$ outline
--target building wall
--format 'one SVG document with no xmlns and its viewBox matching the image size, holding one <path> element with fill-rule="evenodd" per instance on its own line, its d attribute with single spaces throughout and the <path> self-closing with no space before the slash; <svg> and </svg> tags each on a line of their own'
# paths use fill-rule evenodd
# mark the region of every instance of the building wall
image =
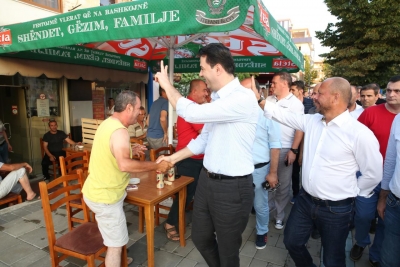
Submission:
<svg viewBox="0 0 400 267">
<path fill-rule="evenodd" d="M 0 17 L 0 25 L 6 25 L 18 23 L 44 18 L 55 15 L 59 14 L 59 13 L 24 2 L 17 0 L 1 0 Z M 99 6 L 100 4 L 100 0 L 63 0 L 63 10 L 65 14 L 68 10 L 79 5 L 78 9 Z"/>
</svg>

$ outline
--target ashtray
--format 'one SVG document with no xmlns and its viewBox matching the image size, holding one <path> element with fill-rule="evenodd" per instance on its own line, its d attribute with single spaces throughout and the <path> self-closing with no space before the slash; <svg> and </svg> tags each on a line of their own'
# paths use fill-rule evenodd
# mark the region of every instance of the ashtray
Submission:
<svg viewBox="0 0 400 267">
<path fill-rule="evenodd" d="M 140 179 L 138 178 L 131 178 L 130 177 L 129 184 L 133 185 L 138 184 L 140 183 Z"/>
<path fill-rule="evenodd" d="M 85 147 L 83 145 L 79 145 L 76 147 L 80 150 L 81 150 Z"/>
</svg>

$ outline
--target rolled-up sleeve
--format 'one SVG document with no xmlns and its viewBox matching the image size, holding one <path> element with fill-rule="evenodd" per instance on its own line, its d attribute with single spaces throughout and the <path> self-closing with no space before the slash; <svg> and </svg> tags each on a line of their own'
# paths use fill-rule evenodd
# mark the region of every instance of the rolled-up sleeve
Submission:
<svg viewBox="0 0 400 267">
<path fill-rule="evenodd" d="M 200 135 L 198 135 L 196 139 L 192 139 L 187 146 L 190 151 L 195 155 L 204 154 L 209 134 L 208 127 L 212 126 L 209 124 L 205 124 Z"/>
<path fill-rule="evenodd" d="M 277 122 L 270 120 L 272 119 L 267 119 L 266 122 L 268 129 L 268 143 L 270 148 L 278 148 L 278 149 L 282 148 L 280 135 L 281 136 L 280 126 Z"/>
</svg>

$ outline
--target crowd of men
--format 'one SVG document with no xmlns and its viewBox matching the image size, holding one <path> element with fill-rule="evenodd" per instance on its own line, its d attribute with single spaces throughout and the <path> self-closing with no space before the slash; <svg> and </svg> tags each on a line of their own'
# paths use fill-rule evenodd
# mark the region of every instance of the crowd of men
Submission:
<svg viewBox="0 0 400 267">
<path fill-rule="evenodd" d="M 176 164 L 180 174 L 195 177 L 195 182 L 188 187 L 187 206 L 195 194 L 192 225 L 192 241 L 210 267 L 240 267 L 239 252 L 242 236 L 253 206 L 256 214 L 256 249 L 266 248 L 270 212 L 273 212 L 275 229 L 284 229 L 284 243 L 296 266 L 316 267 L 306 245 L 311 236 L 320 236 L 323 249 L 323 262 L 326 267 L 346 266 L 345 247 L 349 230 L 355 229 L 355 243 L 350 253 L 351 260 L 357 261 L 371 241 L 369 235 L 372 222 L 377 222 L 374 241 L 369 250 L 369 261 L 372 266 L 400 267 L 400 229 L 398 225 L 400 218 L 400 116 L 396 116 L 400 111 L 400 76 L 393 76 L 386 85 L 386 102 L 378 104 L 380 88 L 376 83 L 359 87 L 351 85 L 347 80 L 339 77 L 329 78 L 314 87 L 310 100 L 301 81 L 292 82 L 292 76 L 286 72 L 275 73 L 270 88 L 273 93 L 264 100 L 258 83 L 254 77 L 239 81 L 234 74 L 235 67 L 230 50 L 220 44 L 209 44 L 199 50 L 201 79 L 191 81 L 189 97 L 185 98 L 170 84 L 167 67 L 161 62 L 161 71 L 154 76 L 160 85 L 160 99 L 153 103 L 148 119 L 147 139 L 151 147 L 163 146 L 168 138 L 167 131 L 168 101 L 177 111 L 178 144 L 176 153 L 168 156 L 163 155 L 155 162 L 131 160 L 128 127 L 138 122 L 144 127 L 144 112 L 137 94 L 125 90 L 116 97 L 112 115 L 98 127 L 93 144 L 88 177 L 82 190 L 85 202 L 95 214 L 100 231 L 107 246 L 106 267 L 120 266 L 122 248 L 129 241 L 123 205 L 130 172 L 153 171 L 165 172 Z M 179 242 L 177 210 L 178 203 L 176 198 L 164 227 L 168 240 Z M 22 171 L 13 178 L 23 183 L 30 166 L 21 164 Z M 289 202 L 294 205 L 286 222 L 284 208 Z M 50 134 L 57 134 L 57 125 L 50 125 Z M 74 143 L 64 133 L 60 139 Z M 49 150 L 46 157 L 57 156 Z M 0 170 L 9 166 L 0 164 Z"/>
</svg>

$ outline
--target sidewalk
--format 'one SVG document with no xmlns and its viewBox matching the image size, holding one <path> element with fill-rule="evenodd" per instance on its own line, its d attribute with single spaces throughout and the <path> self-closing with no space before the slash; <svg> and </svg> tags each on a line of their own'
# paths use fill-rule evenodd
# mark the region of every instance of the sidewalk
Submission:
<svg viewBox="0 0 400 267">
<path fill-rule="evenodd" d="M 40 200 L 32 203 L 23 203 L 0 210 L 0 267 L 10 266 L 19 267 L 45 267 L 50 266 L 47 237 Z M 243 240 L 240 252 L 241 266 L 258 267 L 291 267 L 295 266 L 283 244 L 283 230 L 276 230 L 272 222 L 269 226 L 268 243 L 266 249 L 260 250 L 255 249 L 255 215 L 250 215 L 248 224 L 242 236 Z M 161 225 L 155 229 L 155 267 L 200 267 L 207 266 L 205 262 L 191 240 L 191 213 L 187 213 L 186 247 L 180 247 L 178 242 L 169 242 Z M 147 266 L 146 234 L 138 232 L 138 211 L 136 206 L 125 204 L 124 208 L 126 213 L 129 234 L 128 253 L 134 260 L 130 267 L 142 267 Z M 362 257 L 356 264 L 349 259 L 349 252 L 353 243 L 352 234 L 349 234 L 346 250 L 347 259 L 346 266 L 357 267 L 368 267 L 368 248 L 364 252 Z M 316 265 L 321 267 L 321 247 L 320 240 L 310 239 L 307 245 Z M 62 235 L 67 229 L 65 209 L 60 209 L 55 216 L 57 234 Z M 86 262 L 73 258 L 69 258 L 60 264 L 67 267 L 86 266 Z M 292 205 L 288 204 L 286 211 L 287 217 L 290 212 Z"/>
</svg>

